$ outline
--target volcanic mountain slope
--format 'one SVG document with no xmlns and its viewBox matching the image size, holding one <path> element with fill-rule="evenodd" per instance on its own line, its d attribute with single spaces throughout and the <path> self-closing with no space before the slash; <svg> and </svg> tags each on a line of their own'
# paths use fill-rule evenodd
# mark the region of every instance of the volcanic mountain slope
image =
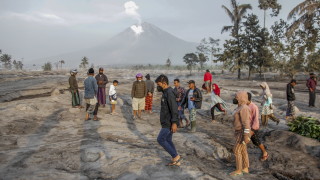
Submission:
<svg viewBox="0 0 320 180">
<path fill-rule="evenodd" d="M 183 57 L 186 53 L 195 52 L 197 43 L 188 42 L 178 38 L 167 32 L 162 30 L 154 25 L 145 22 L 141 25 L 144 31 L 144 32 L 138 35 L 129 27 L 122 32 L 111 38 L 105 43 L 92 48 L 70 53 L 64 54 L 49 58 L 46 58 L 46 61 L 56 59 L 63 59 L 66 61 L 66 65 L 70 67 L 80 64 L 82 57 L 85 56 L 89 58 L 89 62 L 96 65 L 115 64 L 164 64 L 169 57 L 174 64 L 181 63 Z M 37 60 L 37 63 L 41 63 L 45 62 L 43 58 L 42 60 Z"/>
</svg>

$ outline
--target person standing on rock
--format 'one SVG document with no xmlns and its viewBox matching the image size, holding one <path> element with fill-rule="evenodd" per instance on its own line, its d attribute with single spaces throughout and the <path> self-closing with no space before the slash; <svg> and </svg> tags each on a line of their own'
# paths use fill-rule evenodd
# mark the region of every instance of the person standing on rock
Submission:
<svg viewBox="0 0 320 180">
<path fill-rule="evenodd" d="M 235 131 L 235 143 L 234 148 L 233 150 L 235 155 L 236 161 L 236 170 L 230 173 L 230 176 L 239 176 L 244 174 L 242 173 L 249 173 L 249 159 L 247 149 L 247 145 L 250 141 L 250 109 L 247 105 L 248 101 L 248 96 L 247 92 L 243 91 L 239 91 L 241 92 L 238 92 L 233 100 L 233 104 L 237 104 L 238 106 L 234 113 L 234 120 L 233 124 Z"/>
<path fill-rule="evenodd" d="M 106 75 L 102 72 L 104 72 L 104 70 L 101 66 L 101 68 L 99 68 L 99 74 L 96 75 L 95 78 L 97 80 L 98 86 L 98 91 L 97 96 L 99 105 L 103 105 L 101 106 L 105 107 L 106 101 L 106 84 L 108 83 L 108 79 Z"/>
<path fill-rule="evenodd" d="M 109 98 L 111 106 L 111 115 L 113 115 L 118 114 L 115 111 L 115 107 L 117 103 L 117 96 L 116 87 L 117 87 L 119 82 L 116 80 L 114 80 L 112 85 L 110 85 L 109 92 Z"/>
<path fill-rule="evenodd" d="M 204 75 L 204 81 L 207 93 L 207 94 L 210 93 L 211 89 L 212 79 L 212 75 L 208 69 L 207 69 L 205 74 Z"/>
<path fill-rule="evenodd" d="M 182 101 L 180 107 L 179 105 L 179 109 L 183 109 L 181 108 L 184 107 L 188 108 L 189 112 L 189 118 L 191 122 L 191 132 L 196 132 L 196 115 L 197 109 L 201 109 L 202 101 L 202 94 L 200 90 L 195 86 L 195 82 L 194 80 L 190 80 L 188 83 L 190 89 L 186 92 L 186 96 L 185 97 Z"/>
<path fill-rule="evenodd" d="M 142 119 L 141 115 L 141 111 L 145 108 L 145 98 L 147 95 L 147 89 L 146 82 L 141 79 L 143 79 L 143 75 L 140 73 L 139 72 L 136 76 L 136 81 L 133 83 L 132 88 L 131 94 L 132 100 L 133 116 L 133 120 L 137 119 L 137 113 L 139 119 Z"/>
<path fill-rule="evenodd" d="M 248 92 L 248 101 L 247 105 L 249 106 L 251 112 L 250 121 L 251 132 L 250 130 L 251 138 L 251 140 L 254 145 L 258 147 L 261 151 L 262 155 L 260 159 L 262 161 L 266 161 L 269 156 L 266 150 L 264 145 L 261 143 L 259 135 L 260 122 L 259 121 L 259 109 L 256 104 L 252 102 L 252 94 Z"/>
<path fill-rule="evenodd" d="M 85 90 L 84 94 L 84 98 L 86 102 L 86 111 L 87 111 L 85 120 L 89 120 L 89 118 L 92 118 L 92 114 L 94 116 L 93 120 L 98 120 L 97 114 L 99 105 L 97 101 L 98 86 L 97 83 L 96 79 L 94 77 L 94 69 L 92 68 L 91 67 L 88 71 L 88 77 L 85 79 L 84 84 L 84 90 Z"/>
<path fill-rule="evenodd" d="M 292 79 L 290 83 L 287 84 L 287 87 L 286 92 L 288 104 L 286 112 L 286 120 L 292 119 L 293 120 L 295 119 L 295 115 L 294 102 L 296 98 L 295 97 L 295 93 L 294 88 L 296 84 L 296 80 L 294 79 Z"/>
<path fill-rule="evenodd" d="M 314 73 L 310 73 L 310 77 L 307 81 L 306 86 L 308 87 L 309 93 L 309 107 L 315 107 L 316 91 L 317 82 L 316 77 Z"/>
<path fill-rule="evenodd" d="M 190 126 L 190 121 L 185 117 L 184 112 L 184 107 L 182 106 L 181 105 L 182 100 L 185 98 L 186 93 L 184 88 L 180 86 L 180 80 L 178 79 L 174 79 L 174 87 L 175 85 L 174 92 L 176 97 L 176 101 L 179 108 L 180 106 L 181 107 L 180 109 L 178 108 L 178 112 L 179 116 L 178 115 L 179 123 L 179 128 L 183 128 L 183 122 L 181 121 L 185 120 L 186 122 L 186 127 Z"/>
<path fill-rule="evenodd" d="M 147 95 L 145 101 L 145 111 L 151 114 L 152 112 L 152 103 L 153 99 L 154 87 L 154 82 L 150 80 L 150 76 L 148 73 L 146 76 L 147 81 L 146 79 Z"/>
<path fill-rule="evenodd" d="M 80 102 L 80 98 L 78 88 L 78 83 L 76 77 L 77 73 L 77 69 L 75 69 L 70 71 L 71 76 L 69 77 L 69 81 L 70 89 L 69 87 L 72 97 L 72 107 L 75 108 L 79 108 L 81 107 Z"/>
<path fill-rule="evenodd" d="M 269 118 L 278 124 L 279 124 L 280 120 L 273 114 L 272 95 L 268 85 L 266 82 L 264 82 L 260 84 L 260 88 L 261 87 L 263 91 L 262 98 L 262 104 L 261 102 L 262 107 L 261 118 L 262 124 L 265 128 L 268 124 L 268 120 Z"/>
<path fill-rule="evenodd" d="M 173 89 L 169 86 L 169 82 L 167 76 L 163 75 L 160 75 L 155 81 L 157 85 L 157 89 L 158 91 L 163 93 L 161 99 L 160 122 L 162 127 L 157 138 L 158 143 L 170 154 L 172 158 L 170 164 L 169 162 L 168 166 L 180 166 L 182 158 L 181 157 L 177 152 L 175 147 L 172 141 L 173 133 L 177 133 L 177 126 L 179 125 L 178 116 L 178 109 L 176 101 L 176 98 Z"/>
</svg>

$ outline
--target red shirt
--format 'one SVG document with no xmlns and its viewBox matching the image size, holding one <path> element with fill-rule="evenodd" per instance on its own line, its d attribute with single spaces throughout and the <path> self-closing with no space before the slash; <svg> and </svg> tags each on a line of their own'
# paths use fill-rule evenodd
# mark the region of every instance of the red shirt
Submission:
<svg viewBox="0 0 320 180">
<path fill-rule="evenodd" d="M 206 72 L 204 75 L 204 81 L 212 81 L 212 74 L 210 72 Z"/>
</svg>

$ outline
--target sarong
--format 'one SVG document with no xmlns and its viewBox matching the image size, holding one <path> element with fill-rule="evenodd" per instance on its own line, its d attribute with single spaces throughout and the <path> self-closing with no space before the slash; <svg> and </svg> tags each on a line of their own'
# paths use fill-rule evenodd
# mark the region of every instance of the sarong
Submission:
<svg viewBox="0 0 320 180">
<path fill-rule="evenodd" d="M 105 105 L 106 103 L 106 93 L 105 88 L 98 88 L 97 99 L 98 97 L 98 103 L 101 105 Z"/>
<path fill-rule="evenodd" d="M 72 91 L 71 90 L 72 100 L 72 105 L 73 107 L 78 106 L 80 106 L 80 99 L 79 92 L 77 89 L 76 92 Z"/>
<path fill-rule="evenodd" d="M 153 96 L 148 96 L 150 95 L 146 96 L 145 103 L 145 110 L 152 110 L 152 106 Z"/>
</svg>

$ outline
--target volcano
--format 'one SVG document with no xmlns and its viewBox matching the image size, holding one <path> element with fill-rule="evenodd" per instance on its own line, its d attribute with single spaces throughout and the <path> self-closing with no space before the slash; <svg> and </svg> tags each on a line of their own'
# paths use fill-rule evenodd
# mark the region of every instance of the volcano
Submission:
<svg viewBox="0 0 320 180">
<path fill-rule="evenodd" d="M 79 65 L 83 56 L 89 57 L 89 63 L 93 63 L 96 65 L 108 65 L 127 64 L 131 65 L 138 64 L 164 64 L 169 57 L 173 64 L 183 64 L 183 57 L 186 53 L 195 52 L 197 44 L 192 42 L 188 42 L 176 37 L 152 24 L 145 22 L 141 24 L 144 32 L 138 35 L 129 27 L 122 32 L 111 38 L 104 43 L 92 48 L 70 53 L 60 55 L 49 58 L 45 58 L 46 60 L 59 59 L 65 60 L 67 66 L 71 67 L 76 64 Z M 37 61 L 38 63 L 44 61 L 44 60 Z"/>
</svg>

